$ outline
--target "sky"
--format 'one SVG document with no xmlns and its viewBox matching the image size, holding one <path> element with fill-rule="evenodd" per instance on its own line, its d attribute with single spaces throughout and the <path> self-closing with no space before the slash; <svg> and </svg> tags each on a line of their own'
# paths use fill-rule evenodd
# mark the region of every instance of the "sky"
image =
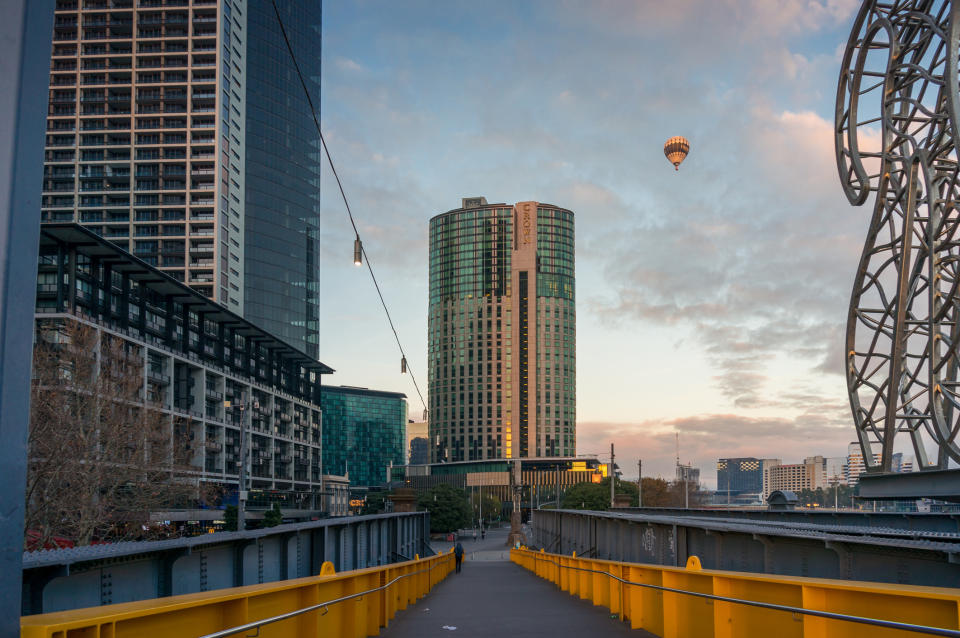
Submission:
<svg viewBox="0 0 960 638">
<path fill-rule="evenodd" d="M 542 201 L 568 208 L 575 212 L 577 301 L 577 453 L 608 453 L 611 441 L 628 478 L 642 457 L 645 475 L 673 477 L 678 433 L 681 460 L 701 467 L 704 485 L 713 487 L 719 457 L 753 456 L 799 462 L 808 455 L 844 456 L 854 433 L 843 373 L 843 333 L 853 278 L 869 222 L 869 209 L 850 207 L 841 190 L 834 157 L 832 129 L 840 61 L 858 3 L 853 0 L 745 0 L 449 2 L 327 0 L 324 4 L 321 126 L 421 393 L 427 394 L 428 219 L 459 206 L 463 196 L 484 196 L 491 202 Z M 352 231 L 332 173 L 325 167 L 322 183 L 321 360 L 338 371 L 325 382 L 405 392 L 414 418 L 424 410 L 410 376 L 401 374 L 399 352 L 367 272 L 352 265 Z M 662 143 L 675 134 L 690 139 L 691 152 L 677 173 L 663 155 Z"/>
</svg>

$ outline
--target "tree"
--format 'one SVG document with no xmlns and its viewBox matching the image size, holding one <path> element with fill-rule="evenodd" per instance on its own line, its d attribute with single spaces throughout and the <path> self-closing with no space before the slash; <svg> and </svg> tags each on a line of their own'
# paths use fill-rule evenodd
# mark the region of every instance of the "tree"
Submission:
<svg viewBox="0 0 960 638">
<path fill-rule="evenodd" d="M 482 516 L 484 521 L 490 521 L 495 520 L 500 517 L 502 508 L 502 502 L 494 496 L 489 494 L 484 494 L 482 498 Z M 473 494 L 470 500 L 473 513 L 473 521 L 481 520 L 481 499 L 479 494 Z"/>
<path fill-rule="evenodd" d="M 225 507 L 224 518 L 224 527 L 225 531 L 237 531 L 238 527 L 238 507 L 234 505 L 229 505 Z"/>
<path fill-rule="evenodd" d="M 274 502 L 272 508 L 265 512 L 263 520 L 263 527 L 274 527 L 282 523 L 282 514 L 280 508 L 279 503 Z"/>
<path fill-rule="evenodd" d="M 142 538 L 151 511 L 191 504 L 198 496 L 198 486 L 184 479 L 192 454 L 187 430 L 176 430 L 172 416 L 144 397 L 144 352 L 141 348 L 73 319 L 38 322 L 34 353 L 26 499 L 26 527 L 35 546 L 45 547 L 54 536 L 65 537 L 83 546 L 98 538 Z"/>
<path fill-rule="evenodd" d="M 380 491 L 372 491 L 367 493 L 363 506 L 360 512 L 361 515 L 378 514 L 385 511 L 385 499 L 388 493 Z"/>
<path fill-rule="evenodd" d="M 667 481 L 661 478 L 644 477 L 642 480 L 642 505 L 645 507 L 676 507 L 675 496 L 673 492 L 672 485 Z"/>
<path fill-rule="evenodd" d="M 688 482 L 686 490 L 682 481 L 669 482 L 661 478 L 644 477 L 642 481 L 643 493 L 643 507 L 681 508 L 689 498 L 690 507 L 701 507 L 708 498 L 696 483 Z M 562 507 L 568 509 L 582 509 L 605 511 L 610 508 L 610 489 L 609 478 L 605 478 L 599 483 L 580 483 L 569 488 L 562 499 Z M 615 490 L 617 494 L 625 494 L 630 496 L 630 505 L 634 507 L 638 505 L 637 487 L 635 482 L 618 479 Z"/>
<path fill-rule="evenodd" d="M 566 509 L 582 509 L 598 511 L 607 511 L 610 507 L 610 478 L 606 477 L 600 483 L 579 483 L 567 489 L 562 499 L 562 507 Z M 631 505 L 635 506 L 637 502 L 637 489 L 635 483 L 624 481 L 618 478 L 615 487 L 615 493 L 621 495 L 625 494 L 631 496 Z"/>
<path fill-rule="evenodd" d="M 435 486 L 421 495 L 418 504 L 430 512 L 431 533 L 447 533 L 470 525 L 470 509 L 466 493 L 462 490 L 442 483 Z"/>
</svg>

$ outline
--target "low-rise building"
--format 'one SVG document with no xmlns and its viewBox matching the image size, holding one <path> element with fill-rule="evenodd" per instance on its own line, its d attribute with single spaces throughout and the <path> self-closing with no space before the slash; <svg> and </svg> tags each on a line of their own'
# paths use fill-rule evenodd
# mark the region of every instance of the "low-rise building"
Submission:
<svg viewBox="0 0 960 638">
<path fill-rule="evenodd" d="M 717 461 L 717 488 L 714 501 L 716 503 L 731 504 L 745 501 L 750 502 L 757 501 L 762 490 L 763 480 L 762 460 L 751 457 L 744 458 L 722 458 Z"/>
<path fill-rule="evenodd" d="M 324 489 L 323 510 L 331 517 L 340 517 L 349 515 L 351 511 L 350 502 L 350 481 L 348 476 L 332 475 L 323 475 Z"/>
<path fill-rule="evenodd" d="M 322 386 L 319 401 L 323 411 L 324 469 L 349 476 L 352 487 L 370 487 L 384 485 L 389 465 L 402 466 L 405 459 L 407 404 L 405 394 L 348 386 Z"/>
<path fill-rule="evenodd" d="M 395 487 L 410 487 L 420 494 L 441 483 L 476 493 L 493 496 L 503 503 L 513 502 L 514 497 L 511 488 L 511 473 L 515 472 L 515 463 L 520 463 L 519 485 L 522 509 L 556 502 L 573 485 L 586 482 L 599 482 L 608 474 L 608 464 L 602 463 L 594 456 L 511 459 L 492 459 L 418 465 L 394 466 L 391 470 L 391 485 Z"/>
<path fill-rule="evenodd" d="M 763 481 L 763 499 L 766 500 L 773 491 L 791 491 L 797 493 L 805 489 L 815 490 L 826 486 L 824 479 L 822 462 L 811 461 L 798 464 L 772 464 L 764 468 Z"/>
<path fill-rule="evenodd" d="M 97 339 L 119 341 L 125 353 L 124 365 L 142 380 L 141 405 L 166 415 L 171 435 L 183 433 L 190 455 L 189 480 L 221 487 L 227 498 L 238 489 L 241 454 L 241 428 L 247 445 L 247 490 L 277 494 L 299 509 L 319 509 L 322 487 L 321 376 L 333 370 L 82 226 L 71 224 L 44 224 L 41 231 L 36 304 L 37 340 L 57 335 L 58 324 L 76 322 L 97 333 Z"/>
</svg>

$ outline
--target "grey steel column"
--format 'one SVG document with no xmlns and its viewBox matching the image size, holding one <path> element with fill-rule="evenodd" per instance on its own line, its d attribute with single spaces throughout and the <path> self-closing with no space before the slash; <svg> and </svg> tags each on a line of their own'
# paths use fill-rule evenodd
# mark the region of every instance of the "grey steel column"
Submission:
<svg viewBox="0 0 960 638">
<path fill-rule="evenodd" d="M 43 162 L 44 137 L 52 44 L 53 0 L 6 0 L 3 4 L 3 18 L 0 22 L 0 406 L 0 514 L 0 589 L 0 638 L 16 638 L 20 635 L 21 587 L 27 428 L 29 419 L 30 372 Z"/>
</svg>

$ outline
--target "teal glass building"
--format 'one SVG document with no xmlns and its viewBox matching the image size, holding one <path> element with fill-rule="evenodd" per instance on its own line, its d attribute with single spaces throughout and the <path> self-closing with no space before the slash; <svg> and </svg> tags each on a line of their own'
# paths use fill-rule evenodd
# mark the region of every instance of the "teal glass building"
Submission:
<svg viewBox="0 0 960 638">
<path fill-rule="evenodd" d="M 407 410 L 405 394 L 344 386 L 321 386 L 320 403 L 322 413 L 323 473 L 341 475 L 349 472 L 351 486 L 375 486 L 385 484 L 388 465 L 404 465 L 405 457 Z"/>
<path fill-rule="evenodd" d="M 490 204 L 482 197 L 463 199 L 462 206 L 430 219 L 430 247 L 428 339 L 428 373 L 431 462 L 449 462 L 504 458 L 573 456 L 576 449 L 576 382 L 574 214 L 570 210 L 544 203 Z"/>
</svg>

